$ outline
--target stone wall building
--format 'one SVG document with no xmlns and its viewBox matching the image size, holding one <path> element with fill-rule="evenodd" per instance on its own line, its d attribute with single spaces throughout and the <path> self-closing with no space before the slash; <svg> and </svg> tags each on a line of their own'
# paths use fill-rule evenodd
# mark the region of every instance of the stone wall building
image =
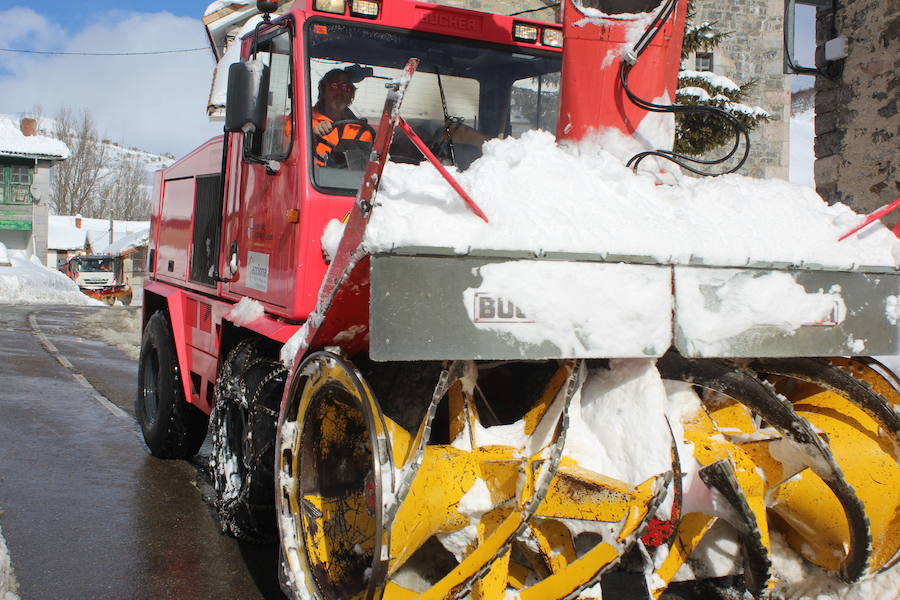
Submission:
<svg viewBox="0 0 900 600">
<path fill-rule="evenodd" d="M 740 173 L 753 177 L 788 179 L 789 168 L 790 98 L 790 80 L 783 72 L 783 0 L 695 0 L 695 23 L 714 22 L 717 30 L 731 33 L 713 51 L 689 57 L 684 67 L 693 70 L 710 70 L 730 78 L 739 85 L 752 80 L 757 81 L 744 103 L 751 106 L 759 106 L 770 114 L 769 122 L 761 123 L 751 134 L 751 153 Z"/>
<path fill-rule="evenodd" d="M 819 9 L 817 21 L 817 44 L 821 45 L 836 36 L 846 36 L 848 40 L 848 57 L 837 64 L 836 78 L 816 76 L 816 109 L 815 176 L 817 190 L 829 203 L 844 202 L 859 212 L 870 212 L 900 196 L 900 82 L 900 2 L 880 0 L 837 0 L 837 11 Z M 897 211 L 883 221 L 892 226 L 900 221 Z"/>
</svg>

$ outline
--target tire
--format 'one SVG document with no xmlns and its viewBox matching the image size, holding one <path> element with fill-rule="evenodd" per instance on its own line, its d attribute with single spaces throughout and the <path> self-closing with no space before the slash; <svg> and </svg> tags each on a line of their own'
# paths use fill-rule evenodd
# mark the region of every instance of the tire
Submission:
<svg viewBox="0 0 900 600">
<path fill-rule="evenodd" d="M 185 400 L 171 328 L 164 312 L 156 312 L 150 317 L 144 330 L 141 347 L 138 374 L 138 390 L 135 402 L 135 413 L 145 441 L 152 455 L 159 458 L 174 459 L 188 458 L 196 454 L 205 439 L 209 420 L 205 413 Z"/>
<path fill-rule="evenodd" d="M 131 304 L 133 296 L 130 294 L 119 299 L 124 306 L 128 306 Z"/>
<path fill-rule="evenodd" d="M 216 399 L 212 421 L 213 452 L 210 460 L 216 497 L 216 506 L 222 531 L 238 539 L 255 543 L 270 543 L 277 540 L 274 499 L 275 432 L 279 408 L 287 373 L 283 365 L 257 340 L 244 340 L 230 352 L 220 371 L 215 390 Z"/>
<path fill-rule="evenodd" d="M 103 301 L 109 306 L 113 306 L 115 303 L 115 297 L 113 296 L 104 296 Z"/>
</svg>

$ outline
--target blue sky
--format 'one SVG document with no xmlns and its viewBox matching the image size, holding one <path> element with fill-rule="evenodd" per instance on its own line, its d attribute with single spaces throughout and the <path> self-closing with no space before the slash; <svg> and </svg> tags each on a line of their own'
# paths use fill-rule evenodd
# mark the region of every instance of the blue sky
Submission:
<svg viewBox="0 0 900 600">
<path fill-rule="evenodd" d="M 17 2 L 13 0 L 0 0 L 0 10 L 17 6 L 29 6 L 46 15 L 52 15 L 53 20 L 70 30 L 80 29 L 96 17 L 112 11 L 157 12 L 166 11 L 178 16 L 200 18 L 209 2 L 203 0 L 197 1 L 155 0 L 151 2 L 132 0 L 117 0 L 113 2 L 106 0 L 79 0 L 75 1 L 53 0 L 43 0 L 39 2 Z"/>
<path fill-rule="evenodd" d="M 43 115 L 52 117 L 64 106 L 76 111 L 89 109 L 102 137 L 153 152 L 182 155 L 222 130 L 222 123 L 210 123 L 205 113 L 214 65 L 211 51 L 202 51 L 156 56 L 47 56 L 0 52 L 0 113 L 18 115 L 39 108 Z M 205 0 L 191 1 L 154 0 L 150 2 L 89 0 L 85 2 L 0 0 L 0 48 L 69 52 L 138 52 L 209 47 L 200 19 L 209 3 Z"/>
</svg>

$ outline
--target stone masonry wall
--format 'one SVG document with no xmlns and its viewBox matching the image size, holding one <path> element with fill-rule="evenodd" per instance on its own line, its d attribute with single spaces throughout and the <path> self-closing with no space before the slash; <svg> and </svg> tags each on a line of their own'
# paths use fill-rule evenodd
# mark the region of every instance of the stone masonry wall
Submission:
<svg viewBox="0 0 900 600">
<path fill-rule="evenodd" d="M 752 106 L 760 106 L 770 114 L 770 121 L 759 125 L 751 134 L 751 152 L 747 162 L 740 172 L 751 177 L 788 179 L 789 155 L 790 83 L 782 71 L 783 23 L 783 0 L 695 0 L 695 23 L 716 22 L 716 28 L 725 32 L 732 32 L 714 51 L 714 72 L 728 77 L 740 85 L 752 80 L 757 82 L 743 103 Z M 695 69 L 692 56 L 685 66 L 689 69 Z"/>
<path fill-rule="evenodd" d="M 834 22 L 836 35 L 845 35 L 849 41 L 849 55 L 843 62 L 843 72 L 833 80 L 819 75 L 816 80 L 815 161 L 815 177 L 817 190 L 829 203 L 844 202 L 859 212 L 870 212 L 900 196 L 900 116 L 898 104 L 900 97 L 900 0 L 840 0 Z M 819 45 L 832 36 L 830 13 L 819 11 L 817 35 Z M 892 226 L 900 220 L 900 216 L 895 212 L 884 221 Z"/>
</svg>

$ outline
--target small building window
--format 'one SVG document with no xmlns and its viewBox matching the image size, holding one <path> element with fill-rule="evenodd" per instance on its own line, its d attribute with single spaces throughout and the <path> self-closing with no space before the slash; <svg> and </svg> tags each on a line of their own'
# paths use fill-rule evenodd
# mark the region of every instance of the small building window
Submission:
<svg viewBox="0 0 900 600">
<path fill-rule="evenodd" d="M 697 52 L 696 55 L 696 71 L 714 71 L 713 53 L 709 52 Z"/>
<path fill-rule="evenodd" d="M 7 202 L 14 203 L 31 203 L 30 187 L 32 182 L 32 169 L 27 166 L 9 166 L 8 191 Z"/>
<path fill-rule="evenodd" d="M 33 178 L 33 168 L 27 165 L 13 164 L 0 164 L 0 204 L 26 204 L 32 201 L 30 190 Z"/>
</svg>

